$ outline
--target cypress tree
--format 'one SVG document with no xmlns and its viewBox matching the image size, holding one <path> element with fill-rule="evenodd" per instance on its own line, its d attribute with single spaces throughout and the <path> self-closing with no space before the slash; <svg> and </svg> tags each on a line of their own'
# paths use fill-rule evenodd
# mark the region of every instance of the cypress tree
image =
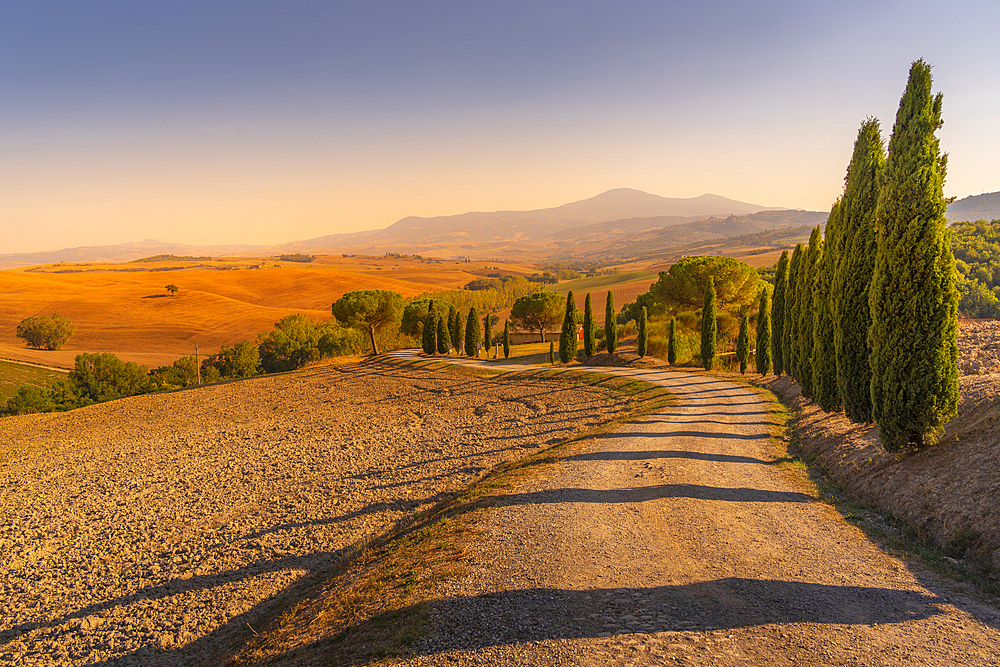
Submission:
<svg viewBox="0 0 1000 667">
<path fill-rule="evenodd" d="M 450 352 L 451 346 L 450 334 L 444 317 L 437 317 L 437 351 L 441 354 L 447 354 Z"/>
<path fill-rule="evenodd" d="M 701 324 L 701 355 L 703 367 L 707 370 L 712 369 L 717 351 L 717 317 L 716 294 L 713 278 L 709 277 L 705 292 Z"/>
<path fill-rule="evenodd" d="M 637 353 L 639 357 L 643 357 L 647 354 L 648 345 L 647 318 L 648 318 L 646 306 L 643 306 L 641 312 L 638 324 L 637 343 Z"/>
<path fill-rule="evenodd" d="M 677 346 L 676 333 L 676 318 L 672 316 L 670 324 L 668 338 L 668 362 L 672 365 L 676 363 L 677 354 L 676 353 Z"/>
<path fill-rule="evenodd" d="M 768 292 L 765 286 L 761 291 L 756 327 L 756 347 L 755 366 L 758 373 L 764 375 L 768 373 L 771 369 L 772 338 L 771 307 L 769 303 Z M 787 252 L 782 256 L 787 258 Z"/>
<path fill-rule="evenodd" d="M 510 353 L 511 343 L 509 325 L 509 320 L 505 320 L 505 325 L 503 335 L 503 342 L 504 358 L 510 358 Z"/>
<path fill-rule="evenodd" d="M 591 302 L 591 294 L 587 293 L 585 302 L 583 325 L 584 345 L 584 351 L 587 358 L 592 357 L 596 349 L 596 324 L 594 320 Z"/>
<path fill-rule="evenodd" d="M 576 319 L 576 310 L 573 292 L 570 290 L 567 295 L 567 299 L 563 323 L 560 335 L 559 355 L 560 363 L 568 363 L 576 358 L 578 343 L 578 337 Z"/>
<path fill-rule="evenodd" d="M 613 293 L 609 290 L 606 301 L 606 307 L 604 327 L 605 327 L 605 337 L 608 353 L 614 353 L 617 348 L 617 326 L 615 318 L 614 302 Z"/>
<path fill-rule="evenodd" d="M 485 349 L 486 357 L 489 358 L 490 350 L 493 346 L 492 325 L 490 313 L 486 313 L 483 318 L 483 325 L 484 329 L 483 344 Z"/>
<path fill-rule="evenodd" d="M 805 253 L 801 269 L 802 282 L 799 287 L 800 292 L 798 338 L 798 346 L 799 382 L 802 395 L 812 400 L 815 396 L 815 390 L 813 382 L 813 349 L 814 338 L 813 334 L 815 317 L 814 298 L 815 280 L 817 275 L 819 262 L 823 252 L 823 241 L 819 225 L 812 230 L 809 245 Z"/>
<path fill-rule="evenodd" d="M 878 121 L 869 118 L 861 125 L 848 170 L 840 210 L 840 245 L 842 249 L 835 276 L 833 289 L 838 299 L 834 313 L 834 338 L 837 361 L 837 384 L 846 415 L 856 423 L 872 423 L 870 348 L 868 338 L 871 321 L 869 302 L 869 291 L 877 247 L 875 235 L 875 216 L 879 190 L 879 180 L 885 161 L 885 152 Z"/>
<path fill-rule="evenodd" d="M 816 269 L 816 277 L 814 283 L 814 309 L 812 371 L 813 389 L 816 401 L 820 408 L 826 412 L 840 411 L 841 404 L 837 382 L 837 361 L 834 344 L 833 313 L 836 303 L 836 295 L 832 288 L 836 266 L 839 256 L 838 246 L 840 233 L 840 199 L 832 207 L 825 231 L 822 255 Z"/>
<path fill-rule="evenodd" d="M 549 360 L 550 365 L 554 365 L 555 361 L 554 342 L 550 341 L 550 346 L 548 354 Z"/>
<path fill-rule="evenodd" d="M 780 377 L 786 371 L 785 358 L 783 354 L 785 302 L 787 295 L 787 290 L 789 274 L 789 258 L 787 250 L 784 250 L 777 264 L 775 284 L 771 310 L 771 343 L 774 374 Z"/>
<path fill-rule="evenodd" d="M 454 304 L 449 304 L 449 312 L 447 316 L 447 323 L 449 330 L 449 336 L 453 346 L 456 350 L 457 354 L 460 347 L 458 325 L 459 320 L 458 309 Z"/>
<path fill-rule="evenodd" d="M 798 320 L 797 316 L 799 295 L 799 277 L 803 254 L 803 248 L 801 244 L 797 244 L 789 262 L 788 280 L 786 288 L 784 310 L 783 327 L 782 353 L 785 372 L 794 379 L 798 381 L 797 347 L 798 329 Z"/>
<path fill-rule="evenodd" d="M 478 314 L 474 306 L 470 310 L 467 318 L 465 330 L 465 350 L 467 356 L 477 356 L 478 346 L 481 341 Z"/>
<path fill-rule="evenodd" d="M 750 342 L 749 323 L 748 315 L 743 315 L 738 335 L 736 352 L 741 374 L 745 374 L 746 370 L 751 358 Z"/>
<path fill-rule="evenodd" d="M 456 312 L 455 319 L 455 333 L 453 340 L 456 350 L 456 354 L 462 355 L 464 350 L 464 346 L 465 330 L 463 318 L 460 312 Z"/>
<path fill-rule="evenodd" d="M 872 323 L 870 331 L 873 407 L 882 445 L 891 452 L 908 446 L 923 447 L 934 435 L 934 431 L 955 416 L 959 397 L 957 363 L 957 297 L 955 262 L 947 232 L 943 187 L 948 158 L 941 154 L 936 130 L 941 127 L 942 94 L 932 96 L 930 67 L 920 59 L 912 65 L 893 128 L 876 215 L 878 247 L 871 284 L 870 301 Z"/>
<path fill-rule="evenodd" d="M 422 349 L 425 354 L 434 354 L 436 347 L 436 321 L 435 314 L 432 303 L 428 307 L 428 312 L 424 319 L 422 338 Z"/>
</svg>

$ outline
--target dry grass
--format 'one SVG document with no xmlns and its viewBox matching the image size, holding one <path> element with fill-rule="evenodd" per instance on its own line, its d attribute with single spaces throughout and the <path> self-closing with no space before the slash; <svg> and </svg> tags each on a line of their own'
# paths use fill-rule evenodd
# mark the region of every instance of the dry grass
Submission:
<svg viewBox="0 0 1000 667">
<path fill-rule="evenodd" d="M 184 355 L 193 354 L 195 342 L 203 353 L 216 352 L 220 346 L 256 337 L 286 315 L 300 312 L 325 319 L 330 317 L 330 305 L 343 293 L 357 289 L 390 289 L 407 297 L 440 289 L 441 274 L 427 271 L 427 282 L 417 282 L 421 276 L 414 270 L 407 271 L 406 280 L 395 278 L 390 270 L 384 275 L 343 271 L 328 267 L 301 268 L 284 263 L 280 269 L 226 271 L 195 268 L 173 271 L 108 271 L 108 265 L 60 265 L 57 270 L 80 268 L 80 273 L 57 273 L 14 271 L 0 271 L 0 321 L 7 323 L 0 331 L 0 356 L 69 368 L 79 352 L 111 352 L 124 359 L 152 366 L 167 364 Z M 15 336 L 16 323 L 27 316 L 57 313 L 69 318 L 77 328 L 64 350 L 53 352 L 30 351 Z M 170 282 L 181 287 L 176 297 L 169 296 L 164 287 Z M 142 264 L 112 265 L 132 269 L 158 266 Z M 448 286 L 460 278 L 450 274 L 444 282 Z"/>
</svg>

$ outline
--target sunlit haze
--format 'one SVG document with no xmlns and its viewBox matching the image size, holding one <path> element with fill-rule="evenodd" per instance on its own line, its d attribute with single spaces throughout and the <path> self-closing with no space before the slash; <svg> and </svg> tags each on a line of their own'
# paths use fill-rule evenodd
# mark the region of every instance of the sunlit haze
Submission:
<svg viewBox="0 0 1000 667">
<path fill-rule="evenodd" d="M 761 205 L 827 210 L 840 192 L 856 131 L 866 116 L 877 116 L 887 137 L 911 61 L 922 57 L 933 66 L 934 90 L 945 94 L 941 148 L 951 155 L 945 194 L 958 197 L 1000 190 L 1000 125 L 995 121 L 1000 102 L 1000 3 L 994 2 L 698 2 L 268 2 L 241 0 L 160 3 L 39 1 L 3 3 L 0 20 L 0 254 L 154 239 L 188 244 L 275 243 L 386 226 L 405 216 L 551 207 L 625 186 L 667 197 L 693 197 L 707 192 Z"/>
</svg>

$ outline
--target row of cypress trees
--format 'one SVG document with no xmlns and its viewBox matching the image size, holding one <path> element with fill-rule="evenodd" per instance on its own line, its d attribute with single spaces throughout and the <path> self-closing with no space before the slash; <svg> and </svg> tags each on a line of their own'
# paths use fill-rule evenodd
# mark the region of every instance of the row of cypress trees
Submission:
<svg viewBox="0 0 1000 667">
<path fill-rule="evenodd" d="M 422 331 L 422 351 L 427 354 L 448 354 L 453 347 L 459 356 L 464 353 L 473 356 L 482 340 L 489 341 L 487 348 L 498 338 L 492 335 L 492 315 L 488 314 L 483 317 L 483 332 L 479 328 L 479 317 L 475 306 L 471 307 L 467 317 L 463 318 L 456 307 L 452 304 L 447 315 L 439 316 L 431 303 L 424 321 Z M 510 335 L 509 322 L 505 322 L 504 330 L 500 340 L 502 344 L 505 358 L 510 357 Z"/>
<path fill-rule="evenodd" d="M 842 409 L 855 423 L 877 422 L 881 442 L 888 451 L 923 446 L 928 437 L 956 414 L 958 398 L 957 347 L 957 294 L 954 259 L 947 234 L 943 188 L 946 165 L 935 132 L 941 125 L 942 95 L 932 95 L 930 67 L 920 59 L 912 65 L 886 154 L 877 120 L 868 118 L 860 127 L 841 197 L 832 207 L 824 237 L 814 228 L 808 246 L 797 245 L 789 260 L 787 250 L 778 262 L 771 312 L 771 353 L 775 374 L 789 374 L 800 384 L 802 393 L 830 413 Z"/>
<path fill-rule="evenodd" d="M 560 334 L 559 357 L 561 363 L 567 363 L 577 357 L 578 341 L 576 325 L 577 313 L 573 291 L 568 291 L 564 318 Z M 595 354 L 597 326 L 592 307 L 591 294 L 586 294 L 583 318 L 583 339 L 585 356 L 589 358 Z M 610 354 L 617 350 L 617 327 L 613 293 L 609 290 L 607 294 L 604 326 L 607 349 Z M 646 309 L 644 307 L 638 325 L 637 349 L 639 356 L 645 356 L 648 344 L 647 321 Z"/>
</svg>

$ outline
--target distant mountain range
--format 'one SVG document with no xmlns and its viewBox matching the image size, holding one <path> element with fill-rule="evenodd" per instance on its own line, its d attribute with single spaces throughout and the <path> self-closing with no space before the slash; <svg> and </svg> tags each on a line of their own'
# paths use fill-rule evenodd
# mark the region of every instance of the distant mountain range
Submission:
<svg viewBox="0 0 1000 667">
<path fill-rule="evenodd" d="M 524 211 L 474 212 L 448 216 L 403 218 L 385 229 L 333 235 L 272 246 L 246 245 L 200 246 L 157 242 L 152 240 L 109 246 L 82 247 L 46 252 L 0 255 L 0 268 L 59 262 L 122 262 L 159 254 L 228 256 L 237 255 L 270 255 L 295 252 L 322 253 L 382 254 L 392 252 L 448 257 L 463 256 L 537 258 L 553 255 L 582 257 L 602 244 L 620 245 L 625 251 L 630 237 L 658 237 L 663 242 L 689 243 L 714 236 L 735 236 L 770 229 L 825 221 L 825 214 L 751 204 L 709 194 L 691 198 L 667 198 L 632 189 L 614 189 L 594 197 L 553 208 Z"/>
<path fill-rule="evenodd" d="M 1000 219 L 1000 192 L 969 196 L 954 202 L 948 206 L 946 213 L 949 222 L 985 220 L 989 221 Z"/>
</svg>

